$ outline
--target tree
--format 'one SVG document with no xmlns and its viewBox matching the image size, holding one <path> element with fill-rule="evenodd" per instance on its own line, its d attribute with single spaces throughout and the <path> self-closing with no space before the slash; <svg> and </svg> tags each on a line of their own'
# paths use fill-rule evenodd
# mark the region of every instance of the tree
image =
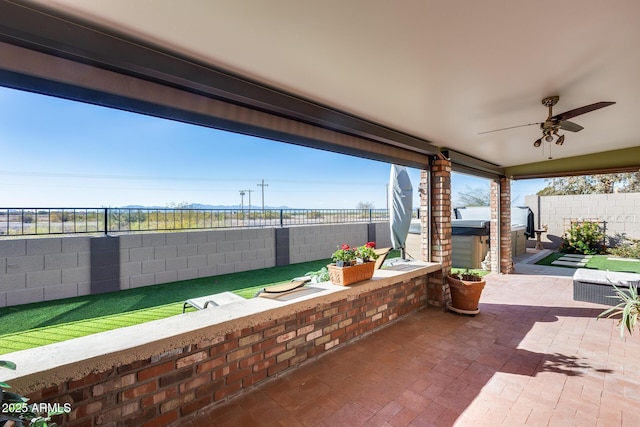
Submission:
<svg viewBox="0 0 640 427">
<path fill-rule="evenodd" d="M 588 175 L 546 179 L 547 186 L 538 192 L 537 194 L 541 196 L 558 195 L 601 194 L 619 192 L 640 192 L 640 172 L 634 172 L 632 173 L 604 174 L 596 175 Z"/>
<path fill-rule="evenodd" d="M 372 202 L 367 202 L 359 201 L 357 205 L 357 209 L 365 210 L 374 209 L 374 203 Z"/>
<path fill-rule="evenodd" d="M 456 198 L 455 205 L 460 207 L 467 206 L 490 206 L 491 193 L 489 187 L 478 187 L 472 188 L 467 186 L 465 191 L 459 192 Z"/>
</svg>

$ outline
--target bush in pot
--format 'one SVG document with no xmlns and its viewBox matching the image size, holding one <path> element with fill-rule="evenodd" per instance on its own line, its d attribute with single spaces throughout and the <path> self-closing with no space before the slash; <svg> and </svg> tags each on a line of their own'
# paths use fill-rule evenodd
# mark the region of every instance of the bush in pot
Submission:
<svg viewBox="0 0 640 427">
<path fill-rule="evenodd" d="M 486 282 L 479 274 L 468 269 L 458 273 L 451 272 L 447 276 L 447 281 L 450 288 L 452 301 L 451 305 L 454 311 L 459 311 L 471 314 L 478 314 L 478 305 L 481 294 Z"/>
</svg>

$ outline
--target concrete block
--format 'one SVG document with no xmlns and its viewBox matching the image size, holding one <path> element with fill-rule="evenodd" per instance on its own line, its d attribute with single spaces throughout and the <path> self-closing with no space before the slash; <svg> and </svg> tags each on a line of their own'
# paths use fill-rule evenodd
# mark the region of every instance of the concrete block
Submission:
<svg viewBox="0 0 640 427">
<path fill-rule="evenodd" d="M 44 266 L 45 270 L 56 269 L 60 269 L 73 268 L 78 267 L 78 254 L 73 252 L 68 253 L 50 254 L 44 255 Z"/>
<path fill-rule="evenodd" d="M 144 274 L 130 277 L 129 288 L 136 288 L 154 285 L 155 284 L 155 276 L 154 272 L 149 274 Z"/>
<path fill-rule="evenodd" d="M 217 274 L 220 275 L 234 273 L 235 271 L 234 264 L 219 264 L 217 267 Z"/>
<path fill-rule="evenodd" d="M 154 259 L 154 253 L 155 251 L 153 247 L 138 247 L 136 248 L 131 248 L 129 251 L 129 258 L 130 262 L 143 261 L 148 261 Z"/>
<path fill-rule="evenodd" d="M 158 284 L 169 283 L 178 281 L 178 276 L 177 271 L 162 271 L 164 272 L 159 272 L 155 274 L 155 283 Z"/>
<path fill-rule="evenodd" d="M 225 235 L 224 240 L 229 242 L 231 241 L 235 241 L 242 240 L 242 230 L 237 229 L 235 230 L 225 230 L 224 233 Z"/>
<path fill-rule="evenodd" d="M 44 297 L 46 301 L 56 300 L 58 299 L 69 298 L 78 296 L 78 286 L 74 284 L 69 285 L 63 285 L 44 287 Z"/>
<path fill-rule="evenodd" d="M 185 245 L 177 246 L 177 256 L 180 257 L 185 257 L 197 255 L 198 251 L 198 245 L 196 244 L 189 244 Z"/>
<path fill-rule="evenodd" d="M 62 239 L 62 253 L 69 252 L 89 252 L 90 248 L 90 242 L 89 237 L 66 237 Z"/>
<path fill-rule="evenodd" d="M 6 270 L 8 274 L 17 273 L 22 273 L 30 271 L 40 271 L 44 269 L 44 255 L 30 255 L 32 256 L 11 257 L 7 257 L 7 263 Z"/>
<path fill-rule="evenodd" d="M 194 256 L 189 256 L 188 259 L 188 267 L 189 269 L 194 268 L 199 268 L 207 266 L 207 256 L 205 255 L 198 255 Z"/>
<path fill-rule="evenodd" d="M 178 281 L 194 279 L 198 277 L 198 269 L 196 268 L 190 268 L 186 269 L 180 270 L 178 272 Z"/>
<path fill-rule="evenodd" d="M 248 240 L 242 240 L 234 242 L 234 246 L 233 250 L 236 251 L 246 251 L 250 249 L 250 241 Z"/>
<path fill-rule="evenodd" d="M 106 278 L 103 280 L 97 280 L 93 277 L 94 275 L 92 270 L 92 277 L 90 285 L 90 294 L 100 294 L 118 291 L 121 290 L 120 278 L 115 278 L 104 276 L 100 276 Z"/>
<path fill-rule="evenodd" d="M 19 273 L 15 274 L 5 274 L 0 277 L 0 292 L 10 291 L 17 290 L 26 289 L 26 273 Z"/>
<path fill-rule="evenodd" d="M 6 258 L 0 258 L 0 275 L 6 274 L 7 260 Z"/>
<path fill-rule="evenodd" d="M 188 242 L 189 244 L 193 244 L 206 243 L 208 238 L 207 233 L 206 231 L 199 231 L 197 232 L 189 232 L 187 233 L 188 237 Z"/>
<path fill-rule="evenodd" d="M 14 291 L 10 291 L 6 293 L 7 301 L 7 306 L 13 306 L 27 304 L 31 303 L 44 301 L 44 290 L 41 288 L 36 288 L 34 289 L 29 289 Z"/>
<path fill-rule="evenodd" d="M 63 268 L 62 273 L 61 284 L 68 284 L 89 283 L 90 279 L 90 268 L 87 266 L 83 266 L 83 267 L 64 269 Z"/>
<path fill-rule="evenodd" d="M 45 287 L 52 286 L 60 285 L 62 282 L 62 270 L 47 270 L 43 271 L 27 272 L 26 275 L 26 284 L 27 288 Z"/>
<path fill-rule="evenodd" d="M 229 252 L 225 253 L 225 264 L 233 264 L 238 263 L 242 261 L 242 254 L 239 252 Z"/>
<path fill-rule="evenodd" d="M 78 266 L 86 267 L 90 266 L 90 252 L 79 252 L 77 253 L 78 259 L 77 257 L 78 262 Z"/>
<path fill-rule="evenodd" d="M 209 277 L 214 276 L 218 274 L 216 265 L 209 265 L 198 269 L 198 277 L 202 278 L 203 277 Z"/>
<path fill-rule="evenodd" d="M 207 255 L 207 264 L 208 266 L 212 266 L 225 263 L 225 254 L 223 253 L 214 253 Z"/>
<path fill-rule="evenodd" d="M 26 240 L 26 255 L 32 255 L 51 254 L 60 253 L 62 250 L 62 238 L 48 238 L 46 239 L 30 239 Z"/>
<path fill-rule="evenodd" d="M 124 235 L 120 236 L 120 249 L 138 248 L 142 246 L 142 234 L 132 234 L 130 235 Z"/>
<path fill-rule="evenodd" d="M 208 231 L 207 234 L 207 241 L 210 242 L 217 242 L 225 239 L 225 235 L 224 231 L 219 230 L 216 230 L 212 231 Z"/>
<path fill-rule="evenodd" d="M 266 244 L 265 240 L 263 239 L 256 239 L 254 240 L 250 240 L 249 243 L 250 243 L 249 248 L 250 250 L 254 250 L 261 249 L 265 248 Z"/>
<path fill-rule="evenodd" d="M 155 247 L 166 246 L 166 234 L 162 233 L 154 233 L 150 234 L 142 234 L 142 247 Z"/>
<path fill-rule="evenodd" d="M 175 245 L 175 246 L 188 244 L 188 233 L 186 232 L 177 232 L 173 233 L 166 233 L 166 245 Z"/>
<path fill-rule="evenodd" d="M 122 264 L 126 263 L 131 262 L 130 254 L 130 250 L 132 249 L 120 249 L 119 257 L 120 259 L 120 263 Z"/>
<path fill-rule="evenodd" d="M 182 257 L 180 258 L 171 258 L 166 260 L 166 270 L 169 271 L 176 271 L 184 269 L 186 269 L 188 265 L 188 258 L 186 257 Z"/>
<path fill-rule="evenodd" d="M 258 229 L 245 229 L 241 230 L 241 240 L 253 240 L 258 238 Z"/>
<path fill-rule="evenodd" d="M 177 246 L 170 245 L 172 246 L 164 246 L 156 247 L 154 253 L 154 257 L 156 260 L 161 259 L 176 258 L 177 256 Z"/>
<path fill-rule="evenodd" d="M 7 296 L 6 292 L 0 292 L 0 307 L 6 307 L 7 305 Z"/>
<path fill-rule="evenodd" d="M 221 252 L 223 253 L 230 252 L 234 250 L 234 241 L 228 241 L 224 240 L 226 241 L 219 241 L 217 244 L 217 252 Z"/>
<path fill-rule="evenodd" d="M 165 271 L 165 261 L 166 260 L 162 259 L 160 260 L 156 260 L 146 261 L 142 262 L 142 274 L 155 273 Z"/>
<path fill-rule="evenodd" d="M 130 277 L 140 275 L 142 274 L 142 262 L 130 262 L 125 264 L 121 264 L 120 269 L 120 277 Z"/>
<path fill-rule="evenodd" d="M 206 255 L 217 252 L 217 242 L 205 242 L 207 243 L 198 244 L 198 254 L 202 255 Z"/>
<path fill-rule="evenodd" d="M 91 287 L 89 282 L 82 282 L 77 284 L 77 292 L 78 296 L 83 296 L 92 294 L 91 293 Z"/>
<path fill-rule="evenodd" d="M 103 252 L 112 252 L 120 250 L 120 236 L 103 236 L 101 237 L 96 237 L 90 238 L 90 252 L 94 253 Z"/>
<path fill-rule="evenodd" d="M 248 250 L 246 251 L 241 252 L 241 257 L 243 262 L 248 262 L 257 260 L 257 252 Z"/>
</svg>

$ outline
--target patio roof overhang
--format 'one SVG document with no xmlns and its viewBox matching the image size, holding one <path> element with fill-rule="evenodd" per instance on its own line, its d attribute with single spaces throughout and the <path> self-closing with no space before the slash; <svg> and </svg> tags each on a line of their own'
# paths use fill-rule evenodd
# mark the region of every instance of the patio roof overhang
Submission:
<svg viewBox="0 0 640 427">
<path fill-rule="evenodd" d="M 427 166 L 430 157 L 442 154 L 451 159 L 454 170 L 487 177 L 534 178 L 600 172 L 637 170 L 640 165 L 640 147 L 628 144 L 622 148 L 593 152 L 550 160 L 503 165 L 496 153 L 526 151 L 510 148 L 485 152 L 482 156 L 472 154 L 477 146 L 493 143 L 472 140 L 437 143 L 424 135 L 430 133 L 429 126 L 441 126 L 442 105 L 437 105 L 437 111 L 425 110 L 425 132 L 411 132 L 392 110 L 388 110 L 393 119 L 378 121 L 288 90 L 281 86 L 224 69 L 198 55 L 163 44 L 130 31 L 123 31 L 123 26 L 72 7 L 65 10 L 73 1 L 28 3 L 3 1 L 0 5 L 0 84 L 11 87 L 188 122 L 305 146 L 420 168 Z M 171 4 L 161 4 L 157 13 L 166 13 L 171 10 Z M 389 95 L 389 88 L 382 88 L 381 96 Z M 128 12 L 113 6 L 116 14 Z M 357 57 L 348 66 L 357 66 Z M 452 99 L 459 99 L 461 94 L 452 94 Z M 399 64 L 410 67 L 414 64 Z"/>
</svg>

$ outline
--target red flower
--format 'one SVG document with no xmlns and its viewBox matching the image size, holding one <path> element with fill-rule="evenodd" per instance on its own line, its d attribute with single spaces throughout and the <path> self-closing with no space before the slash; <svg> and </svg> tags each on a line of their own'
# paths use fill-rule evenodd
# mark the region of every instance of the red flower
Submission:
<svg viewBox="0 0 640 427">
<path fill-rule="evenodd" d="M 348 250 L 350 249 L 349 245 L 345 244 L 342 244 L 341 247 L 342 250 Z"/>
<path fill-rule="evenodd" d="M 365 246 L 368 248 L 374 248 L 376 247 L 376 243 L 374 242 L 367 242 Z"/>
</svg>

